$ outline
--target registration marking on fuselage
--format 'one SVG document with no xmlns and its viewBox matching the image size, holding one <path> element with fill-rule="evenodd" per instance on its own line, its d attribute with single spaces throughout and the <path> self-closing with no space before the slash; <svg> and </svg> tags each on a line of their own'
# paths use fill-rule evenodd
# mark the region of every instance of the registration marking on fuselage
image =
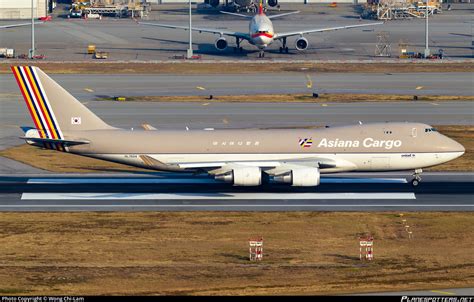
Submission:
<svg viewBox="0 0 474 302">
<path fill-rule="evenodd" d="M 396 192 L 392 193 L 23 193 L 21 199 L 24 200 L 411 200 L 416 199 L 415 194 L 410 192 Z"/>
</svg>

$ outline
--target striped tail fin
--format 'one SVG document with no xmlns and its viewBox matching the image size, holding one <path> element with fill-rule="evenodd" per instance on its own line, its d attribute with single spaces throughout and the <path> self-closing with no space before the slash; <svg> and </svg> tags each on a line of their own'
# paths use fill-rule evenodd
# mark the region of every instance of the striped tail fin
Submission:
<svg viewBox="0 0 474 302">
<path fill-rule="evenodd" d="M 11 68 L 15 77 L 40 138 L 55 140 L 64 140 L 64 132 L 103 129 L 115 129 L 105 123 L 42 71 L 39 68 L 31 66 L 12 66 Z M 60 150 L 65 148 L 58 143 L 48 143 L 45 147 Z"/>
</svg>

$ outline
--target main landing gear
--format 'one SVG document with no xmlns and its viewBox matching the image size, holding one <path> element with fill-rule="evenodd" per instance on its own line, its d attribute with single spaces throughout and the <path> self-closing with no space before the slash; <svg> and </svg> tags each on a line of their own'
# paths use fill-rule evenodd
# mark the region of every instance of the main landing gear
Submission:
<svg viewBox="0 0 474 302">
<path fill-rule="evenodd" d="M 265 54 L 263 50 L 260 50 L 259 54 L 259 58 L 264 58 L 264 57 Z"/>
<path fill-rule="evenodd" d="M 414 172 L 413 177 L 414 177 L 412 181 L 411 182 L 412 186 L 416 187 L 417 186 L 418 186 L 422 179 L 420 175 L 421 175 L 422 171 L 422 169 L 416 169 Z"/>
<path fill-rule="evenodd" d="M 236 47 L 234 48 L 234 52 L 241 52 L 239 53 L 243 52 L 243 48 L 240 45 L 241 40 L 238 38 L 236 38 Z"/>
<path fill-rule="evenodd" d="M 283 43 L 282 48 L 281 46 L 279 50 L 281 54 L 282 53 L 284 53 L 282 52 L 288 53 L 289 51 L 288 47 L 286 45 L 286 38 L 283 38 L 282 41 L 282 45 Z"/>
</svg>

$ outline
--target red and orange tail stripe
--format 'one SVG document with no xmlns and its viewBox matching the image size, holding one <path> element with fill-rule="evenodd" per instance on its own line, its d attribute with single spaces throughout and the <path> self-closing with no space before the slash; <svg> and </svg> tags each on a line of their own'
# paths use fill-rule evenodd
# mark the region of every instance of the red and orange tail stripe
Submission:
<svg viewBox="0 0 474 302">
<path fill-rule="evenodd" d="M 15 77 L 29 111 L 41 138 L 58 139 L 64 139 L 58 126 L 58 124 L 41 83 L 34 67 L 28 66 L 12 66 L 11 68 Z M 59 143 L 44 143 L 45 148 L 54 149 L 61 151 L 65 150 L 64 144 Z"/>
</svg>

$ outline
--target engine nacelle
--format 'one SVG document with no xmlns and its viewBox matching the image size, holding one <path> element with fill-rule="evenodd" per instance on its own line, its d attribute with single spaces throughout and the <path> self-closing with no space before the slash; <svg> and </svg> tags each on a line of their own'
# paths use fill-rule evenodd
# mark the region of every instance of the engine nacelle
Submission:
<svg viewBox="0 0 474 302">
<path fill-rule="evenodd" d="M 278 0 L 268 0 L 267 3 L 269 6 L 274 7 L 278 5 Z"/>
<path fill-rule="evenodd" d="M 218 6 L 220 1 L 218 0 L 209 0 L 209 4 L 213 7 L 217 7 Z"/>
<path fill-rule="evenodd" d="M 303 37 L 301 37 L 297 39 L 295 43 L 295 46 L 298 51 L 301 51 L 306 50 L 309 44 L 307 39 Z"/>
<path fill-rule="evenodd" d="M 320 173 L 318 168 L 298 168 L 300 169 L 295 169 L 288 173 L 280 175 L 274 177 L 274 181 L 282 183 L 288 183 L 294 186 L 318 186 L 320 183 Z"/>
<path fill-rule="evenodd" d="M 226 49 L 228 45 L 228 43 L 225 38 L 221 37 L 222 38 L 218 38 L 215 42 L 215 46 L 217 50 L 222 51 Z"/>
<path fill-rule="evenodd" d="M 262 173 L 259 167 L 243 167 L 241 168 L 236 168 L 229 172 L 222 174 L 216 175 L 214 179 L 228 182 L 226 183 L 231 183 L 235 186 L 257 186 L 261 184 L 262 178 Z"/>
</svg>

